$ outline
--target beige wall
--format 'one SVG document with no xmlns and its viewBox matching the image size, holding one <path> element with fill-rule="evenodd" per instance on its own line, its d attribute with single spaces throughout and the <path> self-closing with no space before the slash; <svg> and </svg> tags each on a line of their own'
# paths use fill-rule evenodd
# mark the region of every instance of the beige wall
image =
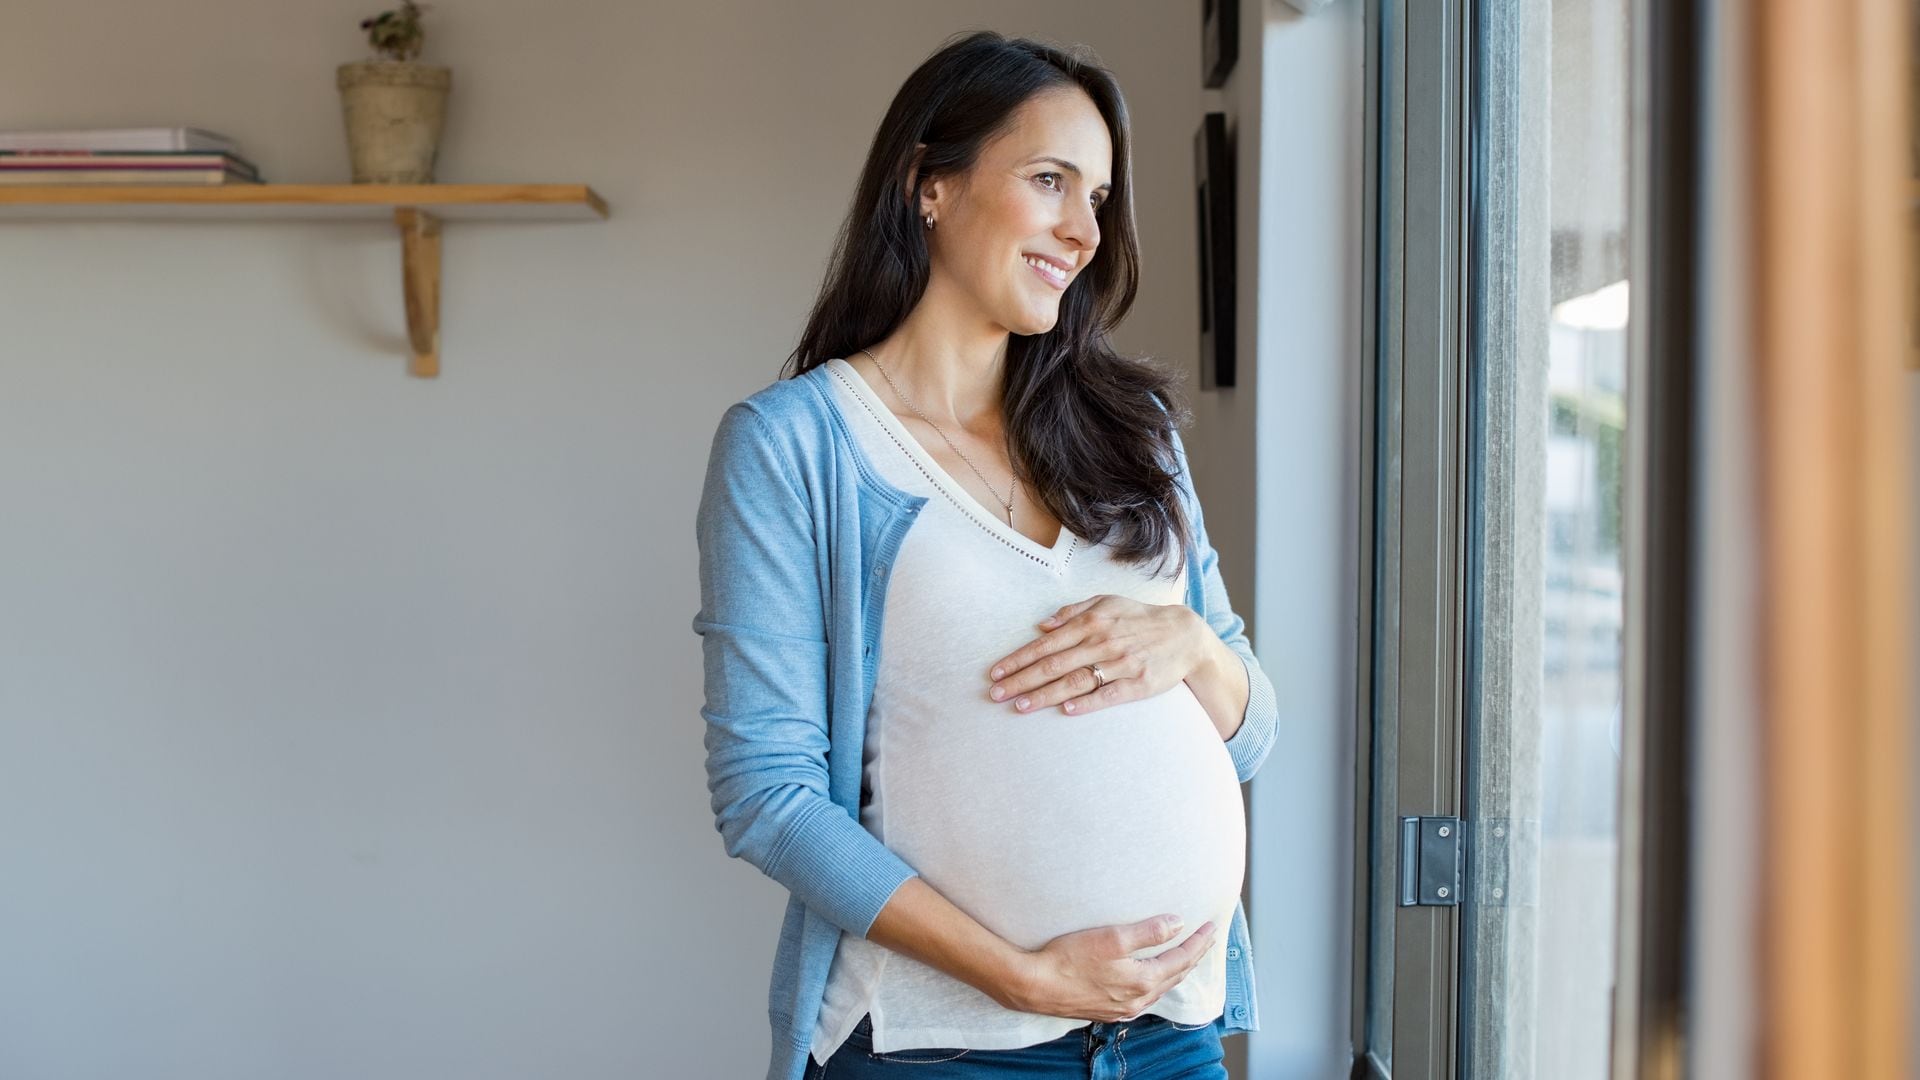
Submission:
<svg viewBox="0 0 1920 1080">
<path fill-rule="evenodd" d="M 378 224 L 5 224 L 0 259 L 0 881 L 0 1075 L 46 1077 L 751 1076 L 765 1067 L 767 976 L 785 891 L 721 849 L 703 783 L 693 515 L 707 444 L 722 408 L 771 380 L 797 336 L 874 127 L 902 78 L 949 33 L 979 27 L 1090 43 L 1118 73 L 1132 106 L 1145 285 L 1120 345 L 1196 372 L 1192 136 L 1203 108 L 1259 95 L 1260 26 L 1280 5 L 1249 2 L 1241 73 L 1225 95 L 1200 89 L 1197 4 L 1111 2 L 569 4 L 553 7 L 469 0 L 430 8 L 427 59 L 455 68 L 439 180 L 591 182 L 614 208 L 606 223 L 447 225 L 441 379 L 407 378 L 394 230 Z M 232 134 L 273 182 L 347 179 L 333 66 L 364 53 L 356 21 L 385 5 L 13 1 L 0 25 L 0 128 L 188 124 Z M 1230 590 L 1253 619 L 1252 383 L 1232 399 L 1198 400 L 1191 444 Z M 1287 1001 L 1334 993 L 1275 945 L 1263 953 L 1267 1027 L 1287 1030 Z M 1357 4 L 1347 4 L 1351 51 L 1305 71 L 1318 86 L 1357 84 Z M 1360 188 L 1354 160 L 1320 162 L 1312 190 Z M 1255 172 L 1243 172 L 1242 220 L 1251 222 Z M 1255 918 L 1254 942 L 1284 939 Z M 1338 940 L 1345 927 L 1287 933 Z"/>
</svg>

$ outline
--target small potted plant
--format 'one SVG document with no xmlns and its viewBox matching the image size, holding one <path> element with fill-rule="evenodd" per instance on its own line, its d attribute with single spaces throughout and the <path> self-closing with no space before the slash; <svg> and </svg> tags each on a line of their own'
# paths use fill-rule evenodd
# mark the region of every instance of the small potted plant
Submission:
<svg viewBox="0 0 1920 1080">
<path fill-rule="evenodd" d="M 403 0 L 403 7 L 362 20 L 359 24 L 380 59 L 341 64 L 337 71 L 350 154 L 353 183 L 434 183 L 434 172 L 450 80 L 448 67 L 415 62 L 425 35 L 419 18 L 425 5 Z"/>
</svg>

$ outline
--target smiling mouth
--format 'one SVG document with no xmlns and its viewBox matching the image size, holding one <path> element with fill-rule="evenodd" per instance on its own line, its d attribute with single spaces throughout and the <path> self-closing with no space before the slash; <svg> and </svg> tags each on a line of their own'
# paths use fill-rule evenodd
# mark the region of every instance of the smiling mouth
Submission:
<svg viewBox="0 0 1920 1080">
<path fill-rule="evenodd" d="M 1047 261 L 1023 256 L 1023 261 L 1043 280 L 1057 288 L 1064 289 L 1068 282 L 1068 274 Z"/>
</svg>

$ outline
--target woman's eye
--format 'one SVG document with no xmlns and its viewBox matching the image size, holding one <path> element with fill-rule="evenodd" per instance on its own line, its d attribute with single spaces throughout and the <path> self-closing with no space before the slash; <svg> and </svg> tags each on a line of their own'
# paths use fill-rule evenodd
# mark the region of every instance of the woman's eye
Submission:
<svg viewBox="0 0 1920 1080">
<path fill-rule="evenodd" d="M 1097 211 L 1104 206 L 1106 199 L 1098 196 L 1090 196 L 1090 200 Z M 1055 172 L 1045 172 L 1040 174 L 1036 174 L 1036 179 L 1044 179 L 1050 177 L 1059 179 L 1062 174 Z"/>
</svg>

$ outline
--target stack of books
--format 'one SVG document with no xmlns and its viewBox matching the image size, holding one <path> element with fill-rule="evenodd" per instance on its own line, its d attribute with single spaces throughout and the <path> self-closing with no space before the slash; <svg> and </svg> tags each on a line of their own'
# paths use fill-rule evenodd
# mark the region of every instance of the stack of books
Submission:
<svg viewBox="0 0 1920 1080">
<path fill-rule="evenodd" d="M 189 128 L 143 128 L 0 131 L 0 184 L 147 184 L 192 185 L 255 184 L 264 182 L 255 166 L 239 154 L 232 139 L 203 129 Z"/>
</svg>

